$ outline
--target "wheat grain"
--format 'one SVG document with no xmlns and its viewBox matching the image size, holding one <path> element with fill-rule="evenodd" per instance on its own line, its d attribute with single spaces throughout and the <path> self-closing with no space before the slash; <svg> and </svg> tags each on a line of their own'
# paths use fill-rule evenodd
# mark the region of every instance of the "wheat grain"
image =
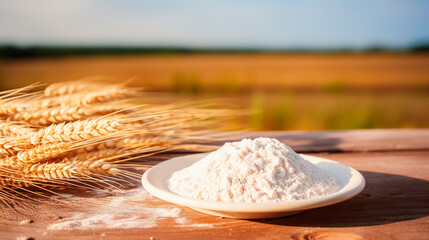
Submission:
<svg viewBox="0 0 429 240">
<path fill-rule="evenodd" d="M 95 115 L 102 114 L 106 114 L 116 112 L 124 109 L 125 105 L 119 104 L 114 106 L 102 105 L 95 106 L 91 107 L 82 107 L 64 106 L 54 107 L 46 109 L 41 109 L 30 111 L 20 112 L 12 116 L 12 119 L 17 120 L 25 121 L 31 124 L 44 126 L 52 124 L 73 121 L 79 120 L 83 120 Z"/>
<path fill-rule="evenodd" d="M 1 142 L 0 143 L 0 153 L 11 154 L 16 154 L 19 161 L 23 163 L 35 163 L 48 160 L 64 154 L 76 149 L 82 148 L 85 146 L 93 144 L 97 145 L 98 144 L 109 140 L 110 138 L 115 137 L 115 133 L 123 134 L 127 134 L 127 132 L 118 132 L 116 127 L 120 126 L 117 121 L 108 119 L 98 119 L 94 120 L 87 120 L 57 125 L 52 127 L 48 127 L 48 130 L 41 129 L 41 134 L 42 138 L 36 135 L 28 139 L 22 139 L 22 141 L 30 141 L 31 143 L 17 145 L 5 144 L 3 153 Z M 69 128 L 63 128 L 64 125 L 69 125 Z M 54 131 L 58 130 L 59 134 Z M 36 145 L 40 143 L 44 144 Z"/>
<path fill-rule="evenodd" d="M 104 84 L 79 80 L 81 81 L 74 81 L 59 83 L 54 83 L 45 88 L 44 92 L 45 96 L 51 97 L 53 96 L 57 96 L 66 95 L 83 91 L 93 90 L 102 87 L 106 87 L 106 85 Z"/>
<path fill-rule="evenodd" d="M 86 161 L 81 161 L 71 162 L 73 165 L 77 167 L 77 172 L 84 174 L 88 174 L 89 175 L 94 173 L 107 174 L 111 174 L 115 175 L 120 171 L 113 164 L 104 162 L 104 160 L 88 160 Z"/>
<path fill-rule="evenodd" d="M 26 124 L 25 123 L 12 121 L 0 120 L 0 136 L 10 136 L 8 137 L 16 136 L 14 137 L 21 136 L 28 136 L 35 133 L 35 130 Z"/>
<path fill-rule="evenodd" d="M 43 179 L 69 178 L 75 174 L 77 172 L 73 169 L 77 168 L 69 165 L 71 164 L 61 163 L 37 163 L 25 167 L 20 170 L 30 176 L 37 177 Z"/>
<path fill-rule="evenodd" d="M 25 93 L 17 94 L 17 92 L 15 92 L 16 96 L 14 95 L 10 95 L 2 96 L 2 98 L 0 98 L 0 116 L 6 116 L 14 114 L 21 112 L 25 110 L 30 106 L 29 104 L 37 98 L 40 94 L 39 92 L 31 93 Z"/>
<path fill-rule="evenodd" d="M 103 89 L 94 91 L 89 91 L 81 93 L 77 93 L 46 98 L 40 100 L 37 104 L 41 108 L 56 106 L 86 106 L 91 104 L 100 103 L 123 99 L 129 97 L 137 96 L 138 93 L 129 89 L 116 87 L 111 87 Z"/>
<path fill-rule="evenodd" d="M 20 164 L 16 156 L 17 155 L 11 155 L 13 156 L 2 154 L 4 155 L 0 155 L 0 166 L 7 167 L 15 167 L 20 165 Z"/>
<path fill-rule="evenodd" d="M 14 169 L 11 167 L 0 166 L 0 189 L 3 188 L 14 188 L 29 187 L 31 184 L 31 179 L 23 173 Z"/>
<path fill-rule="evenodd" d="M 0 116 L 11 115 L 11 114 L 15 114 L 19 112 L 23 111 L 24 107 L 23 108 L 22 104 L 13 102 L 1 102 L 0 100 Z"/>
<path fill-rule="evenodd" d="M 30 140 L 32 144 L 48 143 L 61 142 L 67 142 L 80 141 L 108 134 L 113 132 L 117 132 L 121 125 L 118 121 L 110 119 L 93 119 L 91 120 L 86 120 L 78 121 L 67 123 L 53 124 L 47 127 L 41 129 L 35 134 L 31 136 Z"/>
<path fill-rule="evenodd" d="M 56 84 L 47 87 L 44 92 L 29 93 L 21 93 L 23 90 L 0 93 L 0 201 L 9 200 L 6 191 L 17 189 L 27 191 L 33 187 L 49 192 L 51 187 L 60 186 L 91 188 L 105 186 L 111 186 L 125 178 L 135 178 L 136 174 L 121 169 L 134 165 L 121 163 L 183 146 L 191 139 L 193 133 L 199 141 L 203 132 L 214 129 L 210 119 L 214 117 L 225 116 L 226 112 L 207 109 L 198 110 L 192 107 L 192 102 L 175 104 L 135 106 L 136 104 L 126 104 L 126 98 L 138 96 L 138 92 L 121 84 L 110 86 L 103 84 L 82 81 Z"/>
<path fill-rule="evenodd" d="M 91 92 L 87 94 L 84 98 L 80 99 L 79 100 L 76 104 L 85 105 L 96 103 L 104 102 L 121 99 L 128 97 L 136 96 L 139 95 L 135 92 L 129 89 L 115 88 L 109 88 L 104 90 Z"/>
<path fill-rule="evenodd" d="M 32 185 L 29 182 L 31 181 L 27 180 L 16 179 L 10 176 L 10 172 L 6 175 L 0 176 L 0 189 L 5 188 L 19 188 L 28 187 Z"/>
<path fill-rule="evenodd" d="M 48 160 L 54 157 L 61 156 L 59 155 L 63 154 L 68 151 L 73 147 L 73 144 L 68 142 L 62 142 L 60 143 L 50 143 L 33 147 L 33 148 L 17 152 L 16 155 L 18 160 L 24 164 L 28 164 L 35 163 Z"/>
<path fill-rule="evenodd" d="M 14 155 L 18 153 L 18 152 L 29 148 L 32 147 L 25 143 L 18 143 L 16 139 L 11 137 L 2 137 L 4 138 L 0 138 L 0 154 L 10 155 Z"/>
<path fill-rule="evenodd" d="M 83 177 L 96 174 L 117 174 L 119 171 L 119 169 L 115 168 L 113 164 L 107 163 L 102 160 L 95 160 L 79 161 L 75 162 L 69 160 L 57 163 L 38 163 L 30 165 L 20 168 L 20 171 L 30 177 L 42 179 L 59 179 L 74 178 Z"/>
</svg>

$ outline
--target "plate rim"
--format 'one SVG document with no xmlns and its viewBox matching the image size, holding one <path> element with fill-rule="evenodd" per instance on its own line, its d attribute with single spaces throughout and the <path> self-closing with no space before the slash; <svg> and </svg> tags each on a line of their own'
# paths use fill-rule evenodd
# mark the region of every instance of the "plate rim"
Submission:
<svg viewBox="0 0 429 240">
<path fill-rule="evenodd" d="M 198 208 L 218 211 L 247 213 L 280 212 L 285 212 L 305 210 L 330 205 L 347 200 L 362 192 L 366 185 L 366 181 L 360 172 L 345 164 L 328 159 L 304 154 L 299 154 L 305 159 L 311 161 L 309 162 L 316 160 L 324 162 L 328 162 L 341 165 L 349 169 L 352 176 L 356 176 L 360 181 L 354 185 L 356 186 L 345 191 L 341 191 L 351 183 L 346 184 L 340 191 L 320 198 L 299 200 L 291 200 L 279 202 L 257 203 L 236 203 L 205 200 L 195 199 L 183 196 L 170 191 L 158 188 L 151 183 L 150 179 L 151 173 L 154 169 L 158 169 L 184 158 L 194 157 L 198 157 L 197 161 L 211 152 L 207 153 L 200 153 L 172 158 L 157 164 L 149 170 L 146 170 L 142 176 L 142 186 L 152 195 L 165 201 L 192 208 Z M 163 180 L 173 172 L 170 172 L 162 177 Z M 179 169 L 175 169 L 174 171 L 181 170 Z"/>
</svg>

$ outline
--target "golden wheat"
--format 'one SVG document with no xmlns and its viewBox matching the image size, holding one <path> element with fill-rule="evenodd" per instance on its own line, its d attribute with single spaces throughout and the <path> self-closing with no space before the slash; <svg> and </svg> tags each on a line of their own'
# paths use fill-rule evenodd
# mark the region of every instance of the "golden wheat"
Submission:
<svg viewBox="0 0 429 240">
<path fill-rule="evenodd" d="M 20 171 L 24 173 L 28 176 L 35 177 L 42 179 L 68 178 L 72 177 L 76 172 L 75 173 L 74 167 L 64 163 L 35 163 L 37 164 L 27 165 L 19 169 Z"/>
<path fill-rule="evenodd" d="M 16 138 L 10 137 L 4 137 L 0 138 L 0 154 L 10 155 L 14 155 L 21 151 L 31 148 L 32 146 L 25 142 L 18 142 Z"/>
<path fill-rule="evenodd" d="M 20 162 L 28 164 L 35 163 L 48 160 L 54 157 L 56 157 L 62 154 L 67 151 L 67 149 L 71 148 L 73 145 L 72 143 L 48 143 L 50 144 L 39 145 L 32 148 L 17 152 L 16 155 L 18 159 Z"/>
<path fill-rule="evenodd" d="M 0 100 L 0 116 L 6 116 L 11 114 L 15 114 L 19 112 L 23 111 L 24 107 L 23 108 L 22 104 L 13 102 L 1 102 Z"/>
<path fill-rule="evenodd" d="M 87 106 L 91 104 L 108 102 L 122 99 L 138 95 L 138 93 L 133 90 L 128 89 L 124 88 L 113 87 L 99 90 L 82 92 L 83 93 L 75 93 L 68 95 L 63 95 L 45 98 L 41 99 L 37 104 L 39 108 L 43 108 L 55 106 Z"/>
<path fill-rule="evenodd" d="M 120 171 L 112 165 L 101 160 L 88 160 L 86 161 L 73 162 L 68 161 L 56 163 L 38 163 L 30 165 L 20 168 L 20 171 L 30 177 L 44 179 L 61 179 L 82 177 L 87 176 L 93 174 L 115 174 Z"/>
<path fill-rule="evenodd" d="M 57 123 L 67 122 L 87 119 L 88 118 L 94 116 L 107 114 L 123 110 L 126 105 L 121 104 L 112 106 L 104 105 L 99 105 L 88 107 L 64 106 L 53 107 L 46 109 L 38 109 L 30 111 L 19 112 L 10 117 L 14 120 L 18 120 L 25 121 L 31 124 L 36 125 L 44 126 Z"/>
<path fill-rule="evenodd" d="M 92 90 L 102 87 L 106 87 L 106 85 L 100 83 L 90 82 L 82 80 L 65 82 L 58 83 L 54 83 L 45 88 L 44 92 L 45 96 L 49 97 L 65 95 L 76 93 L 83 91 Z"/>
<path fill-rule="evenodd" d="M 14 177 L 9 173 L 6 174 L 8 175 L 0 175 L 0 186 L 2 186 L 2 188 L 16 188 L 29 187 L 31 182 L 31 181 L 28 180 L 23 178 L 22 176 L 18 176 Z M 1 193 L 1 188 L 0 191 Z"/>
<path fill-rule="evenodd" d="M 97 150 L 87 151 L 81 151 L 77 150 L 73 156 L 71 152 L 70 156 L 63 159 L 63 160 L 73 162 L 85 161 L 92 160 L 109 159 L 114 156 L 119 157 L 124 157 L 122 156 L 133 154 L 127 149 L 114 148 L 110 148 L 108 149 Z"/>
<path fill-rule="evenodd" d="M 122 138 L 113 140 L 104 141 L 96 144 L 81 147 L 76 151 L 83 156 L 87 154 L 92 152 L 96 153 L 100 151 L 110 150 L 114 149 L 118 151 L 122 151 L 125 149 L 132 152 L 141 151 L 148 151 L 147 147 L 152 147 L 156 146 L 160 149 L 163 148 L 167 148 L 184 141 L 184 139 L 179 136 L 173 137 L 164 135 L 160 131 L 159 135 L 149 134 L 138 134 L 130 136 L 126 138 Z"/>
<path fill-rule="evenodd" d="M 121 125 L 118 121 L 110 119 L 95 119 L 91 120 L 85 120 L 66 123 L 54 124 L 44 128 L 40 129 L 38 132 L 31 136 L 30 141 L 33 144 L 47 143 L 62 142 L 67 142 L 80 141 L 108 134 L 120 130 L 119 128 Z"/>
<path fill-rule="evenodd" d="M 106 186 L 120 185 L 124 178 L 138 178 L 137 174 L 123 169 L 135 165 L 122 162 L 144 157 L 183 146 L 195 137 L 200 141 L 202 133 L 215 129 L 213 119 L 231 114 L 223 111 L 191 107 L 203 105 L 191 102 L 163 105 L 137 105 L 138 100 L 132 97 L 139 96 L 139 92 L 122 84 L 110 85 L 85 81 L 51 84 L 42 92 L 26 93 L 35 85 L 10 91 L 0 92 L 0 201 L 6 204 L 13 199 L 22 199 L 20 194 L 29 193 L 43 195 L 47 193 L 56 193 L 49 189 L 56 186 L 79 187 L 90 189 Z"/>
<path fill-rule="evenodd" d="M 28 187 L 34 184 L 32 180 L 31 177 L 26 175 L 20 171 L 16 170 L 11 167 L 0 166 L 0 193 L 3 187 L 4 188 L 17 188 Z"/>
<path fill-rule="evenodd" d="M 18 160 L 16 156 L 17 155 L 12 155 L 12 156 L 4 154 L 0 154 L 0 166 L 7 167 L 15 167 L 20 165 Z"/>
<path fill-rule="evenodd" d="M 35 133 L 35 130 L 28 125 L 24 123 L 20 122 L 12 121 L 0 120 L 0 137 L 3 136 L 12 137 L 23 136 L 27 136 Z"/>
</svg>

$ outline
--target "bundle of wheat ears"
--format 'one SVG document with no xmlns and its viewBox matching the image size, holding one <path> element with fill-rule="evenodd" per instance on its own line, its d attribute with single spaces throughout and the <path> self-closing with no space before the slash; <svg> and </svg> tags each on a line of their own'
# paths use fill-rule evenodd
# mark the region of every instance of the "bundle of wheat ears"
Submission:
<svg viewBox="0 0 429 240">
<path fill-rule="evenodd" d="M 28 198 L 28 193 L 42 195 L 55 192 L 56 187 L 73 187 L 93 189 L 99 187 L 115 187 L 127 178 L 141 176 L 125 169 L 133 165 L 125 161 L 184 146 L 189 142 L 202 137 L 201 133 L 208 129 L 213 130 L 214 119 L 222 115 L 220 110 L 205 108 L 197 108 L 191 103 L 160 105 L 137 105 L 137 98 L 145 93 L 122 84 L 110 85 L 100 83 L 83 81 L 75 81 L 53 84 L 38 92 L 31 92 L 35 85 L 0 93 L 0 201 L 7 205 L 16 200 L 24 200 Z"/>
</svg>

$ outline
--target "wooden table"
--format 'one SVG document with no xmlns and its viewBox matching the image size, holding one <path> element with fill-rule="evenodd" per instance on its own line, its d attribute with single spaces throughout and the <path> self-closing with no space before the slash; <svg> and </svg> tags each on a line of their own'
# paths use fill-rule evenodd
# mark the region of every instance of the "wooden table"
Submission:
<svg viewBox="0 0 429 240">
<path fill-rule="evenodd" d="M 227 219 L 203 214 L 185 207 L 175 205 L 155 198 L 146 193 L 137 182 L 137 188 L 115 193 L 89 192 L 67 192 L 68 202 L 63 204 L 39 204 L 28 210 L 21 212 L 12 212 L 3 207 L 0 222 L 0 239 L 119 239 L 300 239 L 429 239 L 429 130 L 355 130 L 349 131 L 295 132 L 256 132 L 244 134 L 231 134 L 232 139 L 240 139 L 244 137 L 268 136 L 277 138 L 291 146 L 297 151 L 334 160 L 348 165 L 360 171 L 365 177 L 367 185 L 361 194 L 345 202 L 317 209 L 309 210 L 294 216 L 274 219 L 249 220 Z M 176 152 L 155 156 L 145 160 L 145 163 L 153 164 L 171 157 L 188 154 Z M 203 150 L 215 149 L 223 142 L 213 142 L 213 146 Z M 72 230 L 63 230 L 65 225 Z"/>
</svg>

